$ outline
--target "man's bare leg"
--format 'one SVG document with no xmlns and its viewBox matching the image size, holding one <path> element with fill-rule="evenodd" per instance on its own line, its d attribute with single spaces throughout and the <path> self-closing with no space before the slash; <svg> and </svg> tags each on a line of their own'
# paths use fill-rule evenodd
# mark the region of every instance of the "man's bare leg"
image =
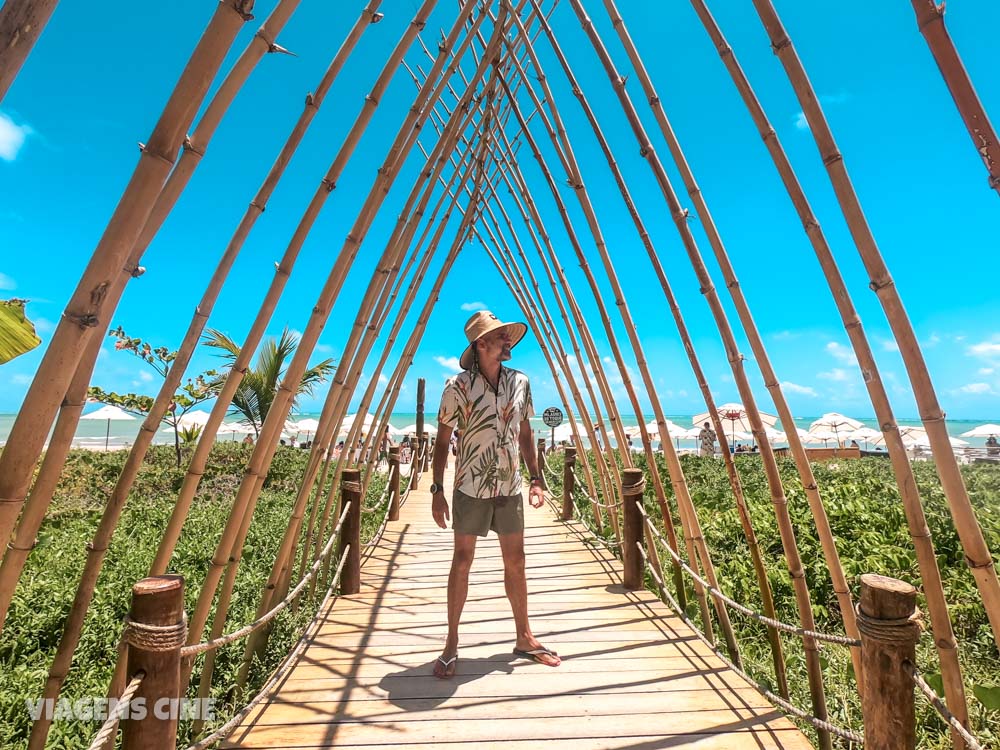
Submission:
<svg viewBox="0 0 1000 750">
<path fill-rule="evenodd" d="M 449 574 L 447 594 L 448 628 L 445 646 L 440 658 L 435 662 L 434 675 L 440 678 L 447 678 L 453 676 L 456 664 L 454 660 L 458 649 L 458 628 L 468 591 L 469 574 L 474 559 L 477 535 L 455 533 L 453 558 Z"/>
<path fill-rule="evenodd" d="M 505 589 L 512 611 L 515 622 L 516 636 L 515 648 L 524 651 L 530 651 L 543 648 L 542 644 L 535 638 L 530 629 L 528 614 L 528 603 L 523 536 L 523 532 L 498 535 L 504 564 L 504 577 Z M 560 658 L 554 654 L 540 654 L 536 660 L 549 666 L 558 666 L 561 662 Z"/>
</svg>

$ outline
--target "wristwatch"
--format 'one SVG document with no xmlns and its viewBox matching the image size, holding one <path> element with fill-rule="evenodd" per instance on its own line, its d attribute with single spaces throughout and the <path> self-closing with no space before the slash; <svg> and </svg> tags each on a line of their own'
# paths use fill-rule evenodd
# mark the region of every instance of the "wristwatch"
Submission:
<svg viewBox="0 0 1000 750">
<path fill-rule="evenodd" d="M 443 485 L 435 483 L 432 483 L 429 488 L 429 490 L 432 496 L 440 492 L 443 493 L 444 489 Z"/>
</svg>

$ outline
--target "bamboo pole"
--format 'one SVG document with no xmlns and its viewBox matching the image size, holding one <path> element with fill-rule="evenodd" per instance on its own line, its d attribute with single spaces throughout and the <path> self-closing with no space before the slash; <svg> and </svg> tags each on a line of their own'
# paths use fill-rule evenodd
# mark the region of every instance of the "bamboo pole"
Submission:
<svg viewBox="0 0 1000 750">
<path fill-rule="evenodd" d="M 591 368 L 597 377 L 599 390 L 602 394 L 617 444 L 621 446 L 626 445 L 626 440 L 616 405 L 595 345 L 578 307 L 574 312 L 575 320 L 589 358 L 591 362 Z M 604 431 L 604 445 L 602 449 L 606 454 L 606 463 L 611 467 L 614 479 L 608 477 L 605 489 L 605 498 L 610 506 L 614 506 L 616 493 L 621 483 L 620 469 L 608 434 Z M 617 512 L 609 512 L 609 516 L 617 541 L 621 543 L 621 535 Z M 568 281 L 563 286 L 571 307 L 575 307 L 575 301 L 568 289 Z M 500 136 L 503 140 L 507 152 L 513 153 L 505 134 L 501 131 Z M 523 132 L 527 123 L 527 119 L 522 119 L 520 125 Z M 543 112 L 535 99 L 537 112 L 544 117 Z M 552 133 L 552 126 L 548 123 L 546 118 L 547 131 Z M 585 367 L 583 359 L 578 359 L 581 368 Z M 561 198 L 556 196 L 557 205 L 560 205 Z M 583 261 L 585 272 L 590 269 Z M 566 214 L 564 210 L 561 214 L 566 221 Z M 631 460 L 629 455 L 625 460 Z M 536 4 L 535 10 L 539 11 Z M 597 413 L 601 414 L 598 408 Z"/>
<path fill-rule="evenodd" d="M 983 161 L 989 176 L 989 186 L 1000 194 L 1000 142 L 946 28 L 944 23 L 945 3 L 938 4 L 933 0 L 911 0 L 919 29 L 929 47 L 968 131 L 978 154 Z"/>
<path fill-rule="evenodd" d="M 610 167 L 663 290 L 697 382 L 716 432 L 720 436 L 723 460 L 734 496 L 741 524 L 750 549 L 765 614 L 772 619 L 777 619 L 774 609 L 773 597 L 760 549 L 745 501 L 742 484 L 727 446 L 725 435 L 710 388 L 699 361 L 682 315 L 648 232 L 643 223 L 612 152 L 598 124 L 597 119 L 561 49 L 554 34 L 548 33 L 549 42 L 568 79 L 571 88 L 581 105 Z M 767 629 L 779 691 L 783 697 L 788 698 L 786 671 L 778 631 L 770 625 Z"/>
<path fill-rule="evenodd" d="M 586 421 L 585 423 L 588 427 L 588 434 L 592 445 L 596 445 L 596 439 L 593 426 L 589 420 L 589 415 L 584 405 L 570 368 L 567 359 L 565 352 L 562 348 L 561 344 L 556 340 L 553 342 L 557 344 L 561 353 L 560 357 L 563 371 L 566 375 L 575 399 L 582 415 Z M 589 462 L 584 462 L 584 467 L 585 475 L 590 491 L 590 496 L 593 504 L 593 508 L 595 515 L 595 520 L 600 531 L 602 524 L 601 519 L 600 508 L 597 502 L 597 495 L 590 472 Z M 489 190 L 502 214 L 503 214 L 509 228 L 510 233 L 518 247 L 523 258 L 524 253 L 516 234 L 513 229 L 513 226 L 493 186 L 494 181 L 490 181 L 485 184 L 485 188 Z M 571 424 L 574 431 L 574 436 L 579 442 L 580 436 L 575 421 L 572 417 L 572 412 L 568 406 L 568 402 L 564 394 L 560 394 L 563 402 L 567 406 L 567 410 L 571 415 Z M 544 311 L 545 316 L 542 320 L 548 320 L 550 329 L 554 334 L 555 330 L 547 311 Z M 549 361 L 550 366 L 553 370 L 554 379 L 559 387 L 558 376 L 557 371 L 553 363 Z M 530 322 L 532 318 L 532 312 L 522 305 L 522 309 Z M 540 335 L 536 331 L 536 338 L 538 338 L 544 354 L 546 352 L 545 348 L 545 344 Z M 495 223 L 496 220 L 488 204 L 484 207 L 493 219 Z M 530 230 L 530 222 L 519 203 L 525 222 L 528 224 Z M 541 247 L 536 238 L 533 237 L 540 254 L 542 252 Z M 501 175 L 509 186 L 509 178 L 501 171 Z M 603 464 L 603 455 L 599 451 L 596 455 Z M 497 154 L 493 154 L 499 165 L 501 161 Z M 538 289 L 537 281 L 534 280 L 533 274 L 532 276 L 536 290 Z M 441 130 L 435 121 L 434 125 L 436 129 Z M 555 282 L 550 279 L 555 292 Z M 448 113 L 446 106 L 444 111 Z M 605 496 L 611 496 L 607 492 Z M 483 242 L 481 236 L 479 241 Z M 565 320 L 565 310 L 563 310 L 564 315 Z M 478 230 L 475 234 L 479 235 Z M 597 404 L 595 397 L 594 403 Z M 508 112 L 512 111 L 508 108 Z M 599 407 L 597 407 L 599 415 Z M 544 310 L 544 303 L 542 306 Z"/>
<path fill-rule="evenodd" d="M 572 149 L 567 140 L 563 144 L 568 161 L 565 165 L 568 178 L 582 208 L 613 292 L 616 306 L 622 319 L 652 406 L 663 436 L 666 432 L 665 421 L 640 342 L 591 202 L 585 187 Z M 671 479 L 678 501 L 678 507 L 689 558 L 693 560 L 700 556 L 707 573 L 710 565 L 709 559 L 697 546 L 697 531 L 688 512 L 690 502 L 685 481 L 668 435 L 663 442 Z M 645 420 L 599 289 L 588 265 L 584 271 L 599 311 L 625 388 L 639 424 L 644 424 Z M 642 429 L 640 435 L 653 482 L 654 492 L 664 518 L 669 516 L 663 487 L 648 434 Z M 739 652 L 725 608 L 716 603 L 716 610 L 732 658 L 739 662 Z M 704 589 L 695 581 L 695 592 L 701 608 L 706 637 L 712 638 L 712 622 Z M 526 132 L 526 137 L 553 193 L 557 195 L 551 174 L 530 132 Z M 582 249 L 572 232 L 564 206 L 559 205 L 581 267 L 586 263 Z M 540 82 L 546 90 L 557 128 L 565 132 L 552 97 L 541 76 Z M 628 451 L 622 454 L 626 469 L 631 467 L 631 456 Z M 515 101 L 514 108 L 524 130 L 526 126 Z M 619 445 L 627 445 L 626 441 L 619 439 Z"/>
<path fill-rule="evenodd" d="M 0 102 L 3 99 L 55 9 L 59 0 L 7 0 L 0 9 Z"/>
<path fill-rule="evenodd" d="M 377 211 L 388 191 L 406 154 L 403 150 L 393 162 L 382 167 L 357 220 L 347 237 L 333 269 L 311 314 L 294 357 L 289 365 L 264 424 L 261 438 L 258 442 L 244 475 L 234 506 L 240 512 L 232 514 L 231 519 L 252 516 L 257 496 L 255 489 L 258 479 L 265 475 L 290 404 L 292 394 L 305 366 L 342 284 L 346 268 L 355 257 Z M 226 562 L 215 556 L 210 568 L 191 622 L 191 639 L 200 638 L 215 587 Z M 235 524 L 227 522 L 227 529 L 217 551 L 238 549 L 243 541 L 233 533 Z M 495 49 L 499 42 L 503 26 L 499 25 L 490 44 Z M 479 80 L 486 68 L 485 62 L 477 68 L 475 81 Z M 420 13 L 429 12 L 434 0 L 427 0 Z M 415 27 L 413 23 L 405 36 L 415 35 Z M 223 614 L 217 610 L 216 618 Z M 471 89 L 467 95 L 471 99 Z"/>
<path fill-rule="evenodd" d="M 305 498 L 310 494 L 300 492 L 296 510 L 290 522 L 266 584 L 258 608 L 258 617 L 270 609 L 278 598 L 283 596 L 282 592 L 276 590 L 278 580 L 290 563 L 289 559 L 294 549 L 294 544 L 298 537 L 298 529 L 295 521 L 302 518 Z M 266 640 L 266 633 L 259 631 L 249 638 L 246 645 L 243 664 L 237 682 L 242 685 L 245 681 L 253 655 L 261 650 Z M 440 229 L 428 249 L 426 255 L 432 256 L 442 233 L 450 218 L 454 205 L 454 201 L 443 216 L 439 225 Z M 470 178 L 472 171 L 471 167 L 464 172 L 463 181 Z M 321 531 L 316 537 L 322 546 L 326 544 Z M 343 478 L 343 471 L 338 475 Z M 470 151 L 466 156 L 472 156 Z M 333 482 L 337 483 L 336 476 Z M 353 445 L 352 441 L 347 445 Z"/>
<path fill-rule="evenodd" d="M 309 462 L 301 484 L 302 491 L 308 492 L 313 484 L 323 453 L 327 451 L 339 428 L 347 408 L 347 401 L 337 401 L 342 391 L 337 387 L 336 378 L 326 398 L 332 409 L 324 405 Z M 426 116 L 429 105 L 440 97 L 442 87 L 440 83 L 429 95 L 432 79 L 420 90 L 400 133 L 406 133 L 406 140 L 400 145 L 394 145 L 390 153 L 408 152 Z M 436 63 L 436 70 L 440 71 L 462 25 L 456 22 L 450 35 L 442 44 L 441 53 Z M 351 343 L 341 359 L 340 371 L 345 362 L 351 361 L 354 343 Z M 389 244 L 398 243 L 401 228 L 398 222 Z M 329 497 L 325 507 L 322 524 L 324 528 L 329 518 L 330 502 Z M 332 497 L 338 484 L 339 475 L 335 475 L 331 485 L 330 497 Z M 400 216 L 408 217 L 414 194 L 412 192 L 407 207 Z M 473 7 L 470 3 L 464 12 L 460 14 L 459 20 L 463 22 Z M 474 24 L 477 28 L 482 21 L 480 16 Z M 464 49 L 468 42 L 464 40 L 460 49 Z M 347 442 L 346 446 L 353 447 L 354 442 Z M 346 458 L 350 451 L 346 451 L 341 455 Z M 324 465 L 324 473 L 329 469 Z"/>
<path fill-rule="evenodd" d="M 814 626 L 809 593 L 795 538 L 795 531 L 788 513 L 787 504 L 773 452 L 764 437 L 763 425 L 751 390 L 743 372 L 742 362 L 729 324 L 687 222 L 687 215 L 682 209 L 668 177 L 643 127 L 633 104 L 624 87 L 624 79 L 617 73 L 580 0 L 570 0 L 575 12 L 593 46 L 597 50 L 640 147 L 640 152 L 651 168 L 678 229 L 703 291 L 717 321 L 748 417 L 761 445 L 761 453 L 789 569 L 795 591 L 800 620 L 805 631 L 812 631 Z M 803 636 L 803 642 L 814 714 L 824 721 L 827 716 L 824 688 L 817 644 L 811 636 Z M 828 730 L 818 729 L 821 747 L 831 747 L 831 738 Z"/>
<path fill-rule="evenodd" d="M 861 369 L 866 374 L 865 382 L 877 420 L 882 428 L 915 551 L 940 661 L 947 702 L 950 710 L 964 722 L 967 717 L 966 701 L 955 640 L 933 544 L 912 470 L 881 375 L 859 317 L 828 243 L 776 134 L 740 66 L 735 54 L 702 0 L 693 0 L 695 9 L 741 95 L 779 173 L 821 266 Z"/>
<path fill-rule="evenodd" d="M 274 277 L 236 360 L 232 365 L 201 434 L 151 570 L 156 573 L 166 569 L 205 467 L 219 427 L 256 349 L 264 333 L 307 235 L 372 118 L 391 77 L 418 27 L 422 26 L 430 12 L 431 0 L 425 0 L 387 60 L 370 93 L 366 96 L 360 112 L 300 221 L 281 260 L 276 267 Z"/>
<path fill-rule="evenodd" d="M 58 415 L 56 426 L 17 528 L 14 541 L 0 568 L 0 631 L 3 625 L 16 584 L 48 507 L 76 429 L 92 373 L 103 341 L 96 331 L 86 346 Z M 166 412 L 171 404 L 219 294 L 243 243 L 232 242 L 226 249 L 216 268 L 150 410 L 142 424 L 103 513 L 113 514 L 112 531 L 137 474 Z M 203 150 L 235 95 L 264 51 L 254 57 L 255 42 L 277 33 L 294 10 L 297 3 L 279 3 L 211 101 L 192 138 Z M 263 209 L 274 183 L 267 190 L 263 188 L 246 213 L 256 218 Z M 117 276 L 109 294 L 116 305 L 130 275 L 126 270 Z M 146 246 L 140 241 L 131 253 L 125 269 L 137 267 Z M 168 187 L 191 151 L 186 141 L 185 148 L 178 165 L 168 181 Z M 161 223 L 169 209 L 158 209 L 167 187 L 154 204 L 154 215 L 159 210 Z M 107 541 L 93 540 L 90 553 L 107 546 Z M 369 5 L 369 17 L 381 0 L 373 0 Z M 360 21 L 356 26 L 358 37 L 367 24 Z M 183 186 L 173 188 L 176 198 Z M 187 174 L 198 164 L 194 160 Z"/>
<path fill-rule="evenodd" d="M 139 162 L 112 217 L 63 313 L 11 429 L 4 452 L 0 456 L 0 540 L 5 544 L 10 538 L 32 479 L 35 466 L 61 400 L 65 394 L 90 335 L 106 323 L 113 311 L 105 304 L 111 280 L 119 271 L 176 158 L 183 132 L 191 121 L 227 51 L 253 6 L 253 0 L 226 0 L 220 3 L 180 77 L 147 144 L 143 146 Z"/>
<path fill-rule="evenodd" d="M 916 336 L 900 296 L 878 247 L 852 184 L 843 159 L 803 66 L 772 4 L 767 0 L 752 1 L 800 102 L 860 256 L 870 277 L 870 284 L 884 310 L 906 368 L 952 517 L 964 550 L 966 560 L 979 589 L 996 644 L 1000 648 L 1000 580 L 971 503 L 949 440 L 944 415 L 939 403 Z"/>
</svg>

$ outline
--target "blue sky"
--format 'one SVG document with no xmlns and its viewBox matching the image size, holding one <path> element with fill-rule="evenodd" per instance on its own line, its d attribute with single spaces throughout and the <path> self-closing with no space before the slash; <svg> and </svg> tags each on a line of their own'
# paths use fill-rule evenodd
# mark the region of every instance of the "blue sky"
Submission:
<svg viewBox="0 0 1000 750">
<path fill-rule="evenodd" d="M 775 4 L 815 86 L 879 244 L 919 337 L 941 401 L 950 418 L 1000 419 L 1000 323 L 997 318 L 1000 202 L 919 32 L 909 3 L 873 3 L 840 15 L 815 4 L 783 0 Z M 166 17 L 157 6 L 121 3 L 115 12 L 96 14 L 87 5 L 62 2 L 0 108 L 0 294 L 31 299 L 28 310 L 46 341 L 136 165 L 138 152 L 215 7 L 195 0 L 177 0 Z M 619 4 L 726 244 L 794 413 L 805 417 L 835 410 L 862 417 L 873 414 L 860 375 L 813 252 L 744 106 L 692 9 L 685 3 L 621 0 Z M 148 272 L 129 286 L 112 322 L 154 343 L 175 349 L 220 254 L 328 63 L 365 4 L 362 0 L 304 2 L 277 40 L 296 56 L 270 55 L 262 61 L 228 113 L 194 178 L 142 261 Z M 384 61 L 418 4 L 413 0 L 384 0 L 385 20 L 366 31 L 238 260 L 210 323 L 241 341 L 302 212 L 331 162 Z M 711 6 L 792 160 L 854 297 L 900 418 L 917 416 L 904 367 L 846 228 L 799 106 L 750 3 L 720 0 Z M 585 120 L 543 38 L 538 48 L 581 166 L 667 414 L 703 411 L 693 376 L 641 245 Z M 597 59 L 565 0 L 551 20 L 621 164 L 678 298 L 717 400 L 739 400 L 716 330 L 672 223 Z M 415 91 L 406 71 L 399 71 L 307 242 L 269 330 L 301 329 Z M 488 307 L 504 320 L 522 317 L 480 246 L 469 244 L 446 282 L 397 410 L 412 411 L 415 377 L 427 377 L 430 410 L 465 343 L 461 327 L 471 308 Z M 319 356 L 338 356 L 375 263 L 423 159 L 415 149 L 368 236 L 322 336 Z M 1000 6 L 988 0 L 970 0 L 950 6 L 946 23 L 988 113 L 1000 121 L 1000 86 L 989 32 L 1000 23 Z M 523 148 L 519 157 L 602 354 L 610 355 L 593 302 L 538 170 Z M 108 342 L 93 380 L 104 388 L 152 393 L 155 383 L 140 361 L 115 351 Z M 0 413 L 16 411 L 41 356 L 41 348 L 0 368 Z M 536 408 L 558 403 L 551 376 L 535 341 L 524 339 L 512 363 L 533 377 Z M 586 1 L 621 71 L 628 63 L 600 1 Z M 441 0 L 424 34 L 429 47 L 452 22 L 457 3 Z M 255 21 L 246 24 L 223 68 L 226 72 L 275 3 L 257 0 Z M 561 190 L 595 272 L 601 264 L 570 189 Z M 669 156 L 633 74 L 629 89 L 662 158 Z M 771 406 L 752 360 L 748 367 L 763 409 Z M 207 350 L 198 353 L 193 370 L 214 367 L 218 360 Z M 693 222 L 703 255 L 711 255 L 698 221 Z M 544 145 L 558 181 L 563 182 L 551 147 Z M 429 67 L 418 48 L 406 59 Z M 626 343 L 622 321 L 614 319 L 617 336 Z M 440 266 L 451 231 L 431 268 Z M 301 410 L 317 408 L 323 393 Z M 718 267 L 707 261 L 719 287 Z M 667 165 L 678 190 L 677 170 Z"/>
</svg>

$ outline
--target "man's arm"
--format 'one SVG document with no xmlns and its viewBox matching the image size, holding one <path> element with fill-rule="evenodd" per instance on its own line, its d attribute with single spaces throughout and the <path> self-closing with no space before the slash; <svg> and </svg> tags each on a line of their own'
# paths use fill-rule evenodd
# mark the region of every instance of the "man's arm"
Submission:
<svg viewBox="0 0 1000 750">
<path fill-rule="evenodd" d="M 518 440 L 521 456 L 527 466 L 530 476 L 534 478 L 530 483 L 529 496 L 529 502 L 533 507 L 538 508 L 544 503 L 544 499 L 540 469 L 538 465 L 532 428 L 528 419 L 524 419 L 520 424 Z"/>
<path fill-rule="evenodd" d="M 450 438 L 454 430 L 454 426 L 439 422 L 432 460 L 432 482 L 440 488 L 443 483 L 443 476 L 447 463 L 450 444 Z M 442 528 L 447 528 L 446 520 L 450 520 L 450 514 L 448 504 L 442 488 L 432 496 L 432 515 L 438 526 Z"/>
</svg>

